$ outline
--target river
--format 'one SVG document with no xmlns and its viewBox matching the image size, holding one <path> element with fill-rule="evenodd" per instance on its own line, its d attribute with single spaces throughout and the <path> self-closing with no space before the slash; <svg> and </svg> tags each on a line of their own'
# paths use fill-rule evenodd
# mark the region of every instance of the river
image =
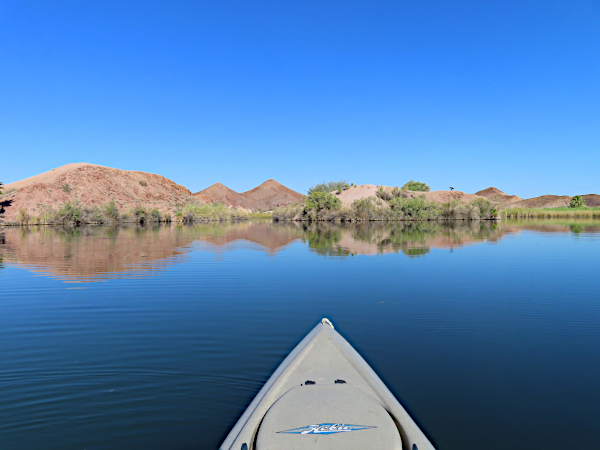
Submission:
<svg viewBox="0 0 600 450">
<path fill-rule="evenodd" d="M 364 356 L 439 450 L 546 449 L 597 449 L 600 437 L 600 221 L 432 222 L 350 225 L 250 222 L 188 225 L 57 228 L 0 228 L 0 450 L 216 449 L 259 389 L 285 356 L 323 316 L 329 318 L 341 334 Z"/>
</svg>

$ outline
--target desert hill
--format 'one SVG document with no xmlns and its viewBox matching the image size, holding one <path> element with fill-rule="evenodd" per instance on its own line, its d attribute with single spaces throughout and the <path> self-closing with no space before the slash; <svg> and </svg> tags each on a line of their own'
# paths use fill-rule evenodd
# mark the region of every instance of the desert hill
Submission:
<svg viewBox="0 0 600 450">
<path fill-rule="evenodd" d="M 469 203 L 478 198 L 484 198 L 477 195 L 469 194 L 454 190 L 455 191 L 433 191 L 427 192 L 405 191 L 404 195 L 408 198 L 416 198 L 423 195 L 427 200 L 434 202 L 443 203 L 455 200 L 458 200 L 463 203 Z M 350 206 L 354 201 L 370 197 L 376 197 L 379 186 L 369 184 L 352 186 L 338 194 L 336 191 L 332 193 L 343 202 L 341 203 L 346 207 Z M 389 186 L 382 186 L 384 190 L 390 192 L 394 189 Z"/>
<path fill-rule="evenodd" d="M 522 198 L 516 195 L 509 195 L 494 187 L 489 187 L 489 188 L 476 192 L 475 195 L 481 196 L 486 198 L 491 201 L 499 203 L 504 206 L 523 200 Z"/>
<path fill-rule="evenodd" d="M 243 195 L 247 196 L 262 205 L 261 209 L 266 209 L 289 204 L 299 202 L 304 198 L 304 195 L 290 189 L 273 179 L 269 179 L 260 185 L 251 190 L 244 192 Z"/>
<path fill-rule="evenodd" d="M 230 207 L 236 207 L 252 211 L 260 210 L 267 210 L 278 206 L 282 206 L 301 201 L 304 196 L 297 192 L 292 190 L 272 179 L 271 179 L 252 189 L 242 193 L 238 193 L 220 183 L 216 183 L 207 188 L 192 195 L 199 198 L 202 196 L 208 200 L 203 200 L 211 203 L 218 202 Z"/>
<path fill-rule="evenodd" d="M 519 201 L 511 204 L 510 207 L 535 208 L 547 208 L 566 207 L 570 205 L 573 196 L 544 195 L 542 196 L 536 197 Z M 581 195 L 584 200 L 586 206 L 592 207 L 596 207 L 600 206 L 600 195 L 595 194 Z"/>
<path fill-rule="evenodd" d="M 198 199 L 207 203 L 221 203 L 229 207 L 243 208 L 249 210 L 258 209 L 252 199 L 248 198 L 243 194 L 237 192 L 220 183 L 216 183 L 203 190 L 193 194 Z"/>
<path fill-rule="evenodd" d="M 136 171 L 123 170 L 85 163 L 77 163 L 66 165 L 29 178 L 5 185 L 3 189 L 4 195 L 0 196 L 0 201 L 4 208 L 4 220 L 13 220 L 21 208 L 26 209 L 30 215 L 37 216 L 46 205 L 56 208 L 65 203 L 78 201 L 87 206 L 101 206 L 113 199 L 119 211 L 130 209 L 139 204 L 166 212 L 172 211 L 176 205 L 191 202 L 193 198 L 189 190 L 160 175 Z"/>
</svg>

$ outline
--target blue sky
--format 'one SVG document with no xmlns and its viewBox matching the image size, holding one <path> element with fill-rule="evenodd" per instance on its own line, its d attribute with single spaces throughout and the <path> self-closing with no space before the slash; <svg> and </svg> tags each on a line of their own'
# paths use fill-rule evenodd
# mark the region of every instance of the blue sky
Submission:
<svg viewBox="0 0 600 450">
<path fill-rule="evenodd" d="M 600 4 L 597 0 L 539 1 L 262 1 L 46 1 L 0 0 L 0 180 L 6 184 L 75 161 L 162 174 L 195 192 L 219 181 L 238 191 L 248 190 L 271 177 L 302 193 L 315 182 L 343 178 L 355 183 L 400 185 L 411 179 L 424 181 L 436 189 L 456 188 L 470 193 L 491 186 L 525 197 L 547 194 L 600 194 Z"/>
</svg>

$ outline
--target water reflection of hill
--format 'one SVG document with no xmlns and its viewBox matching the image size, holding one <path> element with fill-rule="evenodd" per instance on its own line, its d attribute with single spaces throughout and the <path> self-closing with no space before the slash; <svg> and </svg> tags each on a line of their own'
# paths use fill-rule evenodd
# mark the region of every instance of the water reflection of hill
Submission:
<svg viewBox="0 0 600 450">
<path fill-rule="evenodd" d="M 66 228 L 54 227 L 6 228 L 0 232 L 0 260 L 5 264 L 28 268 L 34 272 L 70 281 L 100 281 L 110 278 L 121 277 L 148 276 L 160 271 L 171 265 L 184 261 L 192 243 L 198 241 L 208 243 L 211 247 L 224 248 L 239 240 L 254 242 L 260 250 L 275 253 L 286 245 L 302 236 L 302 231 L 296 227 L 284 226 L 273 227 L 270 223 L 245 222 L 239 223 L 196 224 L 187 226 L 167 225 L 150 227 L 132 226 Z"/>
<path fill-rule="evenodd" d="M 116 226 L 114 227 L 87 227 L 74 229 L 55 227 L 23 228 L 11 228 L 3 231 L 4 243 L 0 248 L 0 252 L 5 264 L 29 268 L 33 272 L 73 281 L 99 281 L 120 274 L 131 276 L 151 273 L 162 269 L 185 257 L 185 252 L 177 249 L 190 243 L 192 239 L 188 235 L 173 227 L 133 227 Z"/>
<path fill-rule="evenodd" d="M 258 249 L 274 254 L 280 251 L 292 242 L 302 238 L 303 232 L 301 228 L 295 224 L 291 223 L 273 223 L 269 221 L 264 221 L 256 222 L 251 221 L 239 223 L 218 223 L 198 225 L 196 229 L 198 232 L 196 239 L 197 241 L 208 244 L 212 247 L 219 247 L 219 251 L 224 251 L 235 247 L 234 243 L 241 240 L 250 242 L 258 245 Z"/>
<path fill-rule="evenodd" d="M 483 221 L 369 223 L 365 224 L 313 224 L 260 222 L 195 224 L 187 226 L 169 225 L 150 227 L 133 226 L 93 227 L 67 229 L 55 227 L 23 228 L 5 228 L 0 230 L 0 268 L 8 266 L 24 267 L 37 273 L 69 281 L 100 281 L 104 279 L 154 275 L 172 265 L 186 261 L 187 255 L 192 250 L 220 253 L 238 248 L 249 248 L 274 255 L 296 240 L 302 240 L 312 252 L 322 255 L 340 257 L 356 254 L 372 255 L 399 251 L 410 257 L 424 256 L 433 248 L 451 249 L 482 242 L 494 242 L 506 235 L 526 230 L 547 233 L 600 233 L 600 221 L 587 220 L 569 221 L 520 220 L 498 223 Z"/>
</svg>

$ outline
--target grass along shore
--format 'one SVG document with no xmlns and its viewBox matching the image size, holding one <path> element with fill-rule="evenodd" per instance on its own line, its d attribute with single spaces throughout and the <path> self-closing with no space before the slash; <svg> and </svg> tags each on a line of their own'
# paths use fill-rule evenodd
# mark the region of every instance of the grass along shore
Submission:
<svg viewBox="0 0 600 450">
<path fill-rule="evenodd" d="M 0 215 L 0 226 L 53 225 L 62 225 L 77 226 L 87 224 L 142 223 L 178 222 L 182 223 L 220 221 L 236 221 L 248 219 L 248 213 L 234 208 L 229 208 L 219 203 L 208 204 L 198 203 L 190 203 L 177 206 L 173 212 L 162 212 L 155 208 L 149 208 L 142 205 L 138 205 L 128 211 L 119 211 L 115 202 L 111 201 L 99 207 L 90 207 L 77 202 L 72 203 L 68 202 L 60 206 L 58 210 L 48 205 L 40 205 L 33 214 L 23 208 L 18 213 L 15 219 L 3 221 Z"/>
<path fill-rule="evenodd" d="M 600 207 L 558 207 L 556 208 L 509 208 L 502 211 L 502 216 L 505 218 L 600 218 Z"/>
</svg>

